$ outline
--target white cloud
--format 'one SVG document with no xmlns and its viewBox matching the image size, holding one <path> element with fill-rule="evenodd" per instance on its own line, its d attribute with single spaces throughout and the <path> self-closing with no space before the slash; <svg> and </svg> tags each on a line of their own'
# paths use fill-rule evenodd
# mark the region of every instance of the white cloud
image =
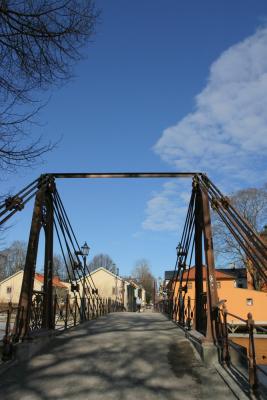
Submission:
<svg viewBox="0 0 267 400">
<path fill-rule="evenodd" d="M 253 35 L 226 50 L 211 66 L 209 76 L 206 87 L 196 97 L 196 105 L 195 110 L 187 115 L 174 126 L 165 129 L 161 137 L 154 147 L 155 152 L 163 159 L 179 170 L 190 170 L 207 172 L 219 185 L 226 192 L 236 189 L 238 185 L 259 183 L 267 179 L 266 157 L 267 151 L 267 28 L 261 28 Z M 153 194 L 146 207 L 146 218 L 142 225 L 143 229 L 158 231 L 177 231 L 179 225 L 183 225 L 191 190 L 185 191 L 179 182 L 179 186 L 173 181 L 163 185 L 162 191 Z"/>
<path fill-rule="evenodd" d="M 141 227 L 146 230 L 159 231 L 178 231 L 179 226 L 184 224 L 188 203 L 188 196 L 190 196 L 189 191 L 185 191 L 186 185 L 172 181 L 164 184 L 162 190 L 153 194 L 152 198 L 147 202 L 146 211 L 146 218 Z M 187 182 L 191 188 L 191 182 Z"/>
<path fill-rule="evenodd" d="M 261 28 L 253 35 L 226 50 L 211 66 L 207 85 L 196 97 L 196 107 L 195 111 L 187 115 L 174 126 L 165 129 L 161 137 L 154 147 L 155 152 L 160 155 L 162 159 L 173 165 L 180 170 L 200 170 L 222 179 L 228 176 L 232 179 L 242 180 L 250 183 L 266 179 L 267 123 L 267 28 Z"/>
</svg>

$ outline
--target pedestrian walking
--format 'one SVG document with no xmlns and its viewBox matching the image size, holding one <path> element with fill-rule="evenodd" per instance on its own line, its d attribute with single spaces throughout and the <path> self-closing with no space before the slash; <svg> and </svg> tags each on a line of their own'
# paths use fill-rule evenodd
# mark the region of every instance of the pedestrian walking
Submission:
<svg viewBox="0 0 267 400">
<path fill-rule="evenodd" d="M 140 312 L 141 311 L 141 307 L 142 301 L 140 297 L 138 296 L 136 300 L 137 310 L 137 312 Z"/>
</svg>

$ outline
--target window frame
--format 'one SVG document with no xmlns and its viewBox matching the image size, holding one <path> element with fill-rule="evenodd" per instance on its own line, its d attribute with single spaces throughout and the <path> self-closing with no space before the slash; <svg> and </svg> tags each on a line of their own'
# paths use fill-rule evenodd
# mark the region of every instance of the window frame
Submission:
<svg viewBox="0 0 267 400">
<path fill-rule="evenodd" d="M 246 298 L 246 305 L 249 306 L 253 306 L 254 304 L 253 298 Z"/>
</svg>

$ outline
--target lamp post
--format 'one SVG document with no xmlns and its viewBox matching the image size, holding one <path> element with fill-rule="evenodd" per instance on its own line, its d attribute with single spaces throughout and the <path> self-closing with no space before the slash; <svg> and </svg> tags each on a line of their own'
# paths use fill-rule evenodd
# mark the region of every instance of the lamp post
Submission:
<svg viewBox="0 0 267 400">
<path fill-rule="evenodd" d="M 161 300 L 161 298 L 163 287 L 162 288 L 163 282 L 161 277 L 158 277 L 158 297 L 159 299 L 157 300 Z"/>
<path fill-rule="evenodd" d="M 86 259 L 89 253 L 90 248 L 86 242 L 85 242 L 83 246 L 81 246 L 81 250 L 80 254 L 83 258 L 83 268 L 82 272 L 83 278 L 82 290 L 81 309 L 81 322 L 84 322 L 86 319 L 86 311 L 85 292 L 85 285 L 86 267 Z"/>
<path fill-rule="evenodd" d="M 115 301 L 117 301 L 118 289 L 118 277 L 116 265 L 114 262 L 112 265 L 113 271 L 115 275 Z"/>
</svg>

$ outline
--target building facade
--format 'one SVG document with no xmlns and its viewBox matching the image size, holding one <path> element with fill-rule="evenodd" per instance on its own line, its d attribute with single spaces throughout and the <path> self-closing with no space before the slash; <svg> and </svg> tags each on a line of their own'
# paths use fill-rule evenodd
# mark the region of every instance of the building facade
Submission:
<svg viewBox="0 0 267 400">
<path fill-rule="evenodd" d="M 122 277 L 102 267 L 99 267 L 90 273 L 92 279 L 100 297 L 104 299 L 109 299 L 112 301 L 116 301 L 122 304 L 125 310 L 130 311 L 134 311 L 135 305 L 135 300 L 139 292 L 142 299 L 145 298 L 145 291 L 141 286 L 130 280 L 122 278 Z M 80 280 L 80 286 L 82 286 L 82 280 Z M 90 276 L 86 278 L 90 281 Z"/>
<path fill-rule="evenodd" d="M 14 304 L 18 304 L 20 296 L 21 289 L 23 276 L 23 270 L 21 270 L 0 282 L 0 304 L 6 304 L 10 302 Z M 58 277 L 53 277 L 53 289 L 57 296 L 64 298 L 68 292 L 68 285 L 64 282 L 60 281 Z M 34 280 L 34 285 L 33 290 L 35 291 L 42 292 L 44 282 L 44 278 L 43 274 L 37 273 L 36 272 Z"/>
<path fill-rule="evenodd" d="M 256 324 L 267 326 L 267 316 L 266 312 L 267 306 L 267 293 L 262 291 L 258 291 L 247 288 L 244 272 L 238 269 L 236 271 L 224 269 L 216 269 L 216 274 L 217 288 L 219 300 L 226 300 L 226 306 L 229 313 L 234 314 L 246 320 L 248 313 L 251 313 Z M 184 287 L 187 286 L 184 299 L 185 304 L 186 306 L 188 297 L 190 296 L 193 305 L 195 301 L 195 267 L 193 267 L 184 273 L 182 282 Z M 174 290 L 174 298 L 178 298 L 179 282 L 172 288 L 170 281 L 167 287 L 168 290 Z M 207 290 L 206 279 L 206 273 L 207 269 L 203 265 L 203 291 L 205 295 Z M 228 323 L 233 325 L 241 323 L 236 318 L 229 316 L 228 319 Z"/>
</svg>

